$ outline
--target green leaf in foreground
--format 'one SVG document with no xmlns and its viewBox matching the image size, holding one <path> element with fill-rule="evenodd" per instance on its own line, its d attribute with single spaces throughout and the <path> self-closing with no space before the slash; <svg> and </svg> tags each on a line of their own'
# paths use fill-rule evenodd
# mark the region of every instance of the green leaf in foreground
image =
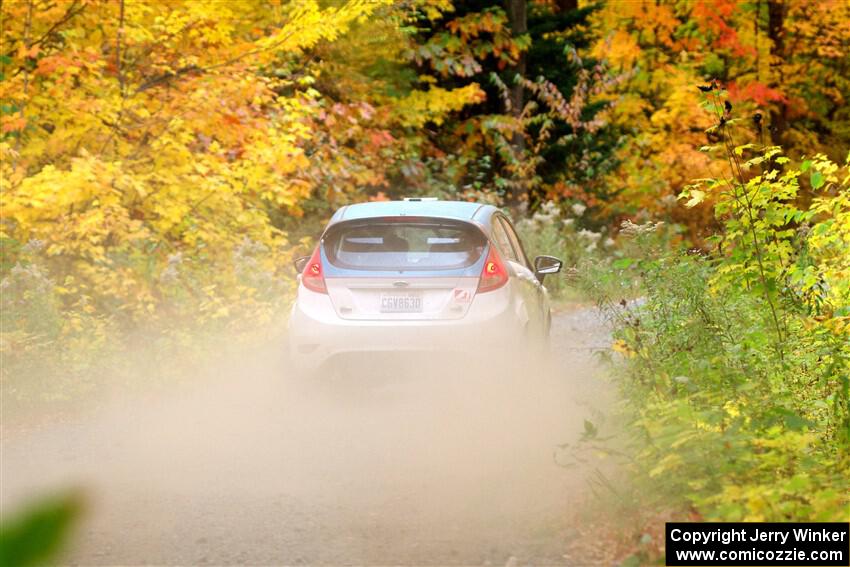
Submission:
<svg viewBox="0 0 850 567">
<path fill-rule="evenodd" d="M 62 547 L 72 526 L 81 513 L 82 502 L 78 494 L 70 494 L 41 501 L 9 519 L 5 519 L 0 527 L 0 567 L 22 567 L 43 564 L 51 559 Z"/>
</svg>

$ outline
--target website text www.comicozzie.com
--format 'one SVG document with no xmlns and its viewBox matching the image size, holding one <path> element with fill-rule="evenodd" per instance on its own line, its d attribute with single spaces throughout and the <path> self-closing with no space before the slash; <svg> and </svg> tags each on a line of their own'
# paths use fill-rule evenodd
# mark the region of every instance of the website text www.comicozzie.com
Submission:
<svg viewBox="0 0 850 567">
<path fill-rule="evenodd" d="M 754 548 L 749 550 L 702 550 L 676 550 L 676 560 L 687 563 L 691 561 L 747 561 L 774 561 L 779 562 L 802 561 L 828 561 L 832 562 L 841 560 L 843 555 L 841 550 L 817 550 L 809 552 L 797 549 L 775 550 L 762 550 Z"/>
<path fill-rule="evenodd" d="M 671 566 L 684 565 L 753 565 L 850 566 L 850 523 L 693 523 L 679 522 L 666 524 L 666 564 Z"/>
</svg>

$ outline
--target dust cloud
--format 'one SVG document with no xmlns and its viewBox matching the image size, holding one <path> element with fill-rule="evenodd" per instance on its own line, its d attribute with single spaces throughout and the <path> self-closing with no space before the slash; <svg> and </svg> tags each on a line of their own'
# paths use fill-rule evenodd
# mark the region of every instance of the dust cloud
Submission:
<svg viewBox="0 0 850 567">
<path fill-rule="evenodd" d="M 4 516 L 32 496 L 71 486 L 82 487 L 88 501 L 87 512 L 63 561 L 85 565 L 260 564 L 366 564 L 370 565 L 521 564 L 570 564 L 569 543 L 575 536 L 572 513 L 587 496 L 586 470 L 556 464 L 557 445 L 576 440 L 585 420 L 608 406 L 613 395 L 591 353 L 609 342 L 604 325 L 590 310 L 578 309 L 554 315 L 551 354 L 545 363 L 506 364 L 504 358 L 471 351 L 462 360 L 442 361 L 440 355 L 383 368 L 381 359 L 369 359 L 367 368 L 340 372 L 331 380 L 289 373 L 281 341 L 211 362 L 192 379 L 154 395 L 118 396 L 94 412 L 69 420 L 2 435 L 2 499 Z"/>
</svg>

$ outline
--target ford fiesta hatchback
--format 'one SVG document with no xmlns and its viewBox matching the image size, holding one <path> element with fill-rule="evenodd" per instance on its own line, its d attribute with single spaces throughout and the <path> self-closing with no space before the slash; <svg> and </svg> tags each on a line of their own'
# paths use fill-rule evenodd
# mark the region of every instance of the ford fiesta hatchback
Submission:
<svg viewBox="0 0 850 567">
<path fill-rule="evenodd" d="M 490 347 L 502 352 L 513 351 L 533 341 L 548 341 L 550 314 L 548 295 L 543 283 L 544 275 L 559 272 L 562 261 L 550 256 L 538 256 L 531 264 L 509 219 L 495 206 L 424 198 L 387 202 L 374 202 L 345 206 L 333 215 L 312 255 L 295 261 L 300 281 L 289 324 L 290 351 L 295 367 L 312 372 L 331 362 L 346 364 L 346 358 L 371 359 L 382 354 L 409 356 L 439 352 L 469 352 Z"/>
</svg>

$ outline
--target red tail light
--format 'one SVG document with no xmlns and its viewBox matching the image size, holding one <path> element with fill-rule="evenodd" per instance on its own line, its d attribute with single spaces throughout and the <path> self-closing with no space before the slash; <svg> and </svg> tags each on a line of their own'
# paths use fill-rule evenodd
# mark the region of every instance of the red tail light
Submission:
<svg viewBox="0 0 850 567">
<path fill-rule="evenodd" d="M 318 293 L 327 293 L 327 289 L 324 277 L 324 273 L 321 260 L 320 247 L 318 245 L 305 267 L 302 273 L 302 282 L 306 288 Z"/>
<path fill-rule="evenodd" d="M 488 255 L 483 268 L 478 287 L 478 293 L 492 291 L 502 287 L 508 282 L 508 273 L 506 269 L 494 247 L 490 244 Z"/>
</svg>

